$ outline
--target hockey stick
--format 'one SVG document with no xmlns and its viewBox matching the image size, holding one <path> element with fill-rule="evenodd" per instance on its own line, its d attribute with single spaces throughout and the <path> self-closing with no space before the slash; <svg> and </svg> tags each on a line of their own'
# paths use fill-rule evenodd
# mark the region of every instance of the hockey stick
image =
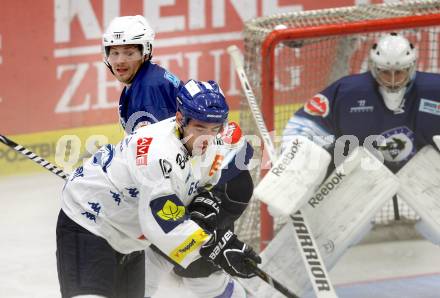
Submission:
<svg viewBox="0 0 440 298">
<path fill-rule="evenodd" d="M 295 236 L 297 242 L 306 268 L 314 290 L 318 298 L 324 298 L 337 297 L 336 293 L 330 281 L 328 273 L 324 265 L 322 257 L 320 255 L 318 247 L 305 219 L 299 210 L 295 214 L 290 216 L 296 231 Z M 258 129 L 262 137 L 264 145 L 267 148 L 270 161 L 274 164 L 276 160 L 275 149 L 254 94 L 246 75 L 241 54 L 239 48 L 234 45 L 230 45 L 227 50 L 233 61 L 243 89 L 250 108 Z M 306 236 L 308 241 L 300 240 L 298 232 L 301 228 L 302 240 Z M 317 271 L 319 271 L 320 279 L 315 276 Z"/>
<path fill-rule="evenodd" d="M 254 272 L 257 276 L 277 290 L 284 295 L 289 298 L 299 298 L 299 297 L 284 286 L 264 271 L 258 267 L 255 263 L 249 260 L 248 264 L 253 267 L 254 271 Z"/>
<path fill-rule="evenodd" d="M 50 162 L 42 158 L 36 154 L 13 141 L 5 136 L 0 134 L 0 142 L 1 142 L 12 149 L 22 154 L 31 160 L 37 163 L 44 168 L 48 170 L 62 179 L 67 180 L 69 175 L 59 168 Z M 299 298 L 298 296 L 291 292 L 285 287 L 262 270 L 254 263 L 249 263 L 250 266 L 252 266 L 256 275 L 276 289 L 289 298 Z M 160 251 L 154 244 L 150 244 L 155 247 Z M 168 258 L 165 259 L 169 260 Z"/>
<path fill-rule="evenodd" d="M 0 142 L 1 142 L 12 149 L 22 154 L 31 160 L 37 163 L 41 166 L 50 171 L 56 175 L 64 179 L 67 179 L 69 175 L 59 168 L 53 164 L 40 157 L 31 151 L 16 143 L 10 139 L 5 136 L 0 134 Z"/>
</svg>

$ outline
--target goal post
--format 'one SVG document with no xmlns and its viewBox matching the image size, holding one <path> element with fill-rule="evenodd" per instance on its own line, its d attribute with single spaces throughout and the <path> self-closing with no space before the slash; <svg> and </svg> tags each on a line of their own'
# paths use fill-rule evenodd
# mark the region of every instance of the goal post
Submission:
<svg viewBox="0 0 440 298">
<path fill-rule="evenodd" d="M 386 4 L 377 4 L 279 14 L 250 20 L 245 24 L 244 35 L 244 48 L 245 70 L 256 97 L 260 105 L 268 131 L 273 132 L 275 136 L 281 136 L 282 131 L 288 120 L 304 102 L 336 80 L 346 75 L 367 71 L 369 49 L 381 34 L 394 31 L 402 33 L 416 46 L 419 56 L 417 69 L 422 71 L 439 72 L 440 0 L 427 0 Z M 254 200 L 244 218 L 239 222 L 237 231 L 245 239 L 252 242 L 257 238 L 260 243 L 267 243 L 272 236 L 272 227 L 279 225 L 276 218 L 273 225 L 264 208 L 260 210 L 259 203 Z M 240 117 L 241 127 L 246 134 L 257 135 L 253 121 L 246 103 L 242 101 Z M 374 219 L 377 224 L 394 222 L 394 213 L 393 202 L 383 210 Z M 402 220 L 414 221 L 418 216 L 400 199 L 398 206 Z M 257 184 L 261 173 L 258 168 L 254 174 Z M 284 25 L 286 29 L 273 29 L 278 25 Z M 276 145 L 279 138 L 275 138 Z"/>
</svg>

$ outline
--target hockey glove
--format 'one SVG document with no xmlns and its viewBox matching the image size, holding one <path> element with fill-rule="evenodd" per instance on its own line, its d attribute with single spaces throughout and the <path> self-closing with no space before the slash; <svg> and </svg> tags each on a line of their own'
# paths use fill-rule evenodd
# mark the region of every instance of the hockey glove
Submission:
<svg viewBox="0 0 440 298">
<path fill-rule="evenodd" d="M 254 269 L 255 264 L 261 263 L 261 259 L 255 251 L 249 246 L 237 239 L 237 236 L 230 230 L 226 230 L 222 232 L 215 232 L 209 241 L 201 247 L 200 252 L 201 256 L 207 259 L 220 267 L 225 271 L 232 276 L 236 276 L 242 278 L 250 278 L 255 276 Z"/>
<path fill-rule="evenodd" d="M 217 228 L 217 218 L 220 211 L 220 202 L 212 193 L 207 191 L 200 194 L 195 197 L 192 202 L 188 205 L 187 209 L 189 212 L 191 220 L 194 221 L 206 231 L 210 233 L 214 233 Z"/>
</svg>

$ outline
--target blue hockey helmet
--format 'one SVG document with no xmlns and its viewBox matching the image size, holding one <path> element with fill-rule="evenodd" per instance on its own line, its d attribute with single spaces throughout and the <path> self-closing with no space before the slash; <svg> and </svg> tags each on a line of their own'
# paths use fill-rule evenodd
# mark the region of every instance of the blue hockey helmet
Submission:
<svg viewBox="0 0 440 298">
<path fill-rule="evenodd" d="M 224 123 L 228 117 L 229 108 L 222 91 L 216 82 L 211 80 L 207 82 L 201 81 L 190 80 L 183 86 L 181 86 L 177 96 L 177 108 L 182 114 L 184 118 L 184 125 L 186 125 L 190 119 L 194 119 L 205 122 L 212 123 Z"/>
</svg>

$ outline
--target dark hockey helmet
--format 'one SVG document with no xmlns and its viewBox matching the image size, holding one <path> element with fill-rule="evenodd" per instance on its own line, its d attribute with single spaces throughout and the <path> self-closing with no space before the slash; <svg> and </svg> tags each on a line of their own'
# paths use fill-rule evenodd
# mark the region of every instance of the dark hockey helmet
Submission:
<svg viewBox="0 0 440 298">
<path fill-rule="evenodd" d="M 223 93 L 221 89 L 216 82 L 211 80 L 207 82 L 201 81 L 190 80 L 183 86 L 181 86 L 177 96 L 177 109 L 182 113 L 184 120 L 184 125 L 186 125 L 190 119 L 194 119 L 209 123 L 226 123 L 228 116 L 229 108 Z"/>
</svg>

